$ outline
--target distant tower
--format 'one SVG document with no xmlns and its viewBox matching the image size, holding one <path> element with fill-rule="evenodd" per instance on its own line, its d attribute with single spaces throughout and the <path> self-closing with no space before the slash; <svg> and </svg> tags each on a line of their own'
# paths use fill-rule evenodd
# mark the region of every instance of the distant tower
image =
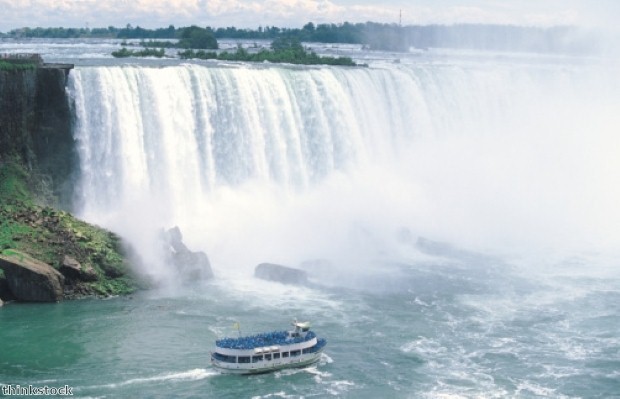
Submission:
<svg viewBox="0 0 620 399">
<path fill-rule="evenodd" d="M 402 27 L 402 9 L 400 9 L 399 12 L 399 27 Z"/>
</svg>

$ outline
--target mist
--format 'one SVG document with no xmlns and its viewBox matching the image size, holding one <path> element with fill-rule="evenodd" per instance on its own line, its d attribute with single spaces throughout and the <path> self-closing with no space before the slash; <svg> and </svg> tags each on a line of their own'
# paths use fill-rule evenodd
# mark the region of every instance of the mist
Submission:
<svg viewBox="0 0 620 399">
<path fill-rule="evenodd" d="M 76 106 L 76 132 L 83 176 L 76 196 L 83 216 L 125 235 L 144 257 L 149 273 L 163 280 L 174 279 L 162 260 L 158 230 L 179 225 L 190 248 L 208 253 L 217 279 L 247 279 L 261 261 L 296 266 L 315 259 L 326 262 L 341 274 L 372 273 L 393 262 L 413 264 L 424 256 L 412 242 L 399 239 L 399 231 L 507 260 L 536 256 L 538 260 L 616 254 L 620 240 L 619 177 L 620 88 L 608 64 L 574 58 L 536 56 L 505 58 L 478 56 L 454 61 L 420 60 L 354 69 L 319 69 L 181 66 L 167 69 L 116 67 L 77 68 L 69 83 Z"/>
</svg>

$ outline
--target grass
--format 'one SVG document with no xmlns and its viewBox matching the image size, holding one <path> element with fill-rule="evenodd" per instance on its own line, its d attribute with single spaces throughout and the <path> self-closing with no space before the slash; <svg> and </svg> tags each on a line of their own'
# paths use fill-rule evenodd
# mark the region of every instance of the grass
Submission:
<svg viewBox="0 0 620 399">
<path fill-rule="evenodd" d="M 130 275 L 130 270 L 123 254 L 121 239 L 111 232 L 80 220 L 69 213 L 49 207 L 36 204 L 36 198 L 31 189 L 31 175 L 16 162 L 7 162 L 0 165 L 0 252 L 9 255 L 15 250 L 29 255 L 58 269 L 65 255 L 69 255 L 85 266 L 91 266 L 98 275 L 99 280 L 95 282 L 80 282 L 86 290 L 99 295 L 120 295 L 130 293 L 137 288 Z"/>
<path fill-rule="evenodd" d="M 96 282 L 92 284 L 92 287 L 97 294 L 105 296 L 116 295 L 127 295 L 133 293 L 136 289 L 135 284 L 127 278 L 118 278 L 113 280 L 105 280 Z"/>
<path fill-rule="evenodd" d="M 27 184 L 26 184 L 28 176 L 27 172 L 15 162 L 8 162 L 1 166 L 0 167 L 0 204 L 18 201 L 30 203 L 31 197 Z"/>
<path fill-rule="evenodd" d="M 356 63 L 349 57 L 337 57 L 321 56 L 300 46 L 295 48 L 271 49 L 273 50 L 262 49 L 254 54 L 239 46 L 235 52 L 229 52 L 225 51 L 220 53 L 189 49 L 178 53 L 179 57 L 183 59 L 214 59 L 226 61 L 260 62 L 283 63 L 306 65 L 327 65 L 350 66 L 363 66 Z"/>
<path fill-rule="evenodd" d="M 32 62 L 12 62 L 4 61 L 0 60 L 0 70 L 3 71 L 26 70 L 28 70 L 37 69 L 38 65 L 36 63 Z"/>
<path fill-rule="evenodd" d="M 142 50 L 130 50 L 124 47 L 119 50 L 115 51 L 111 53 L 114 57 L 118 58 L 137 57 L 154 57 L 161 58 L 165 56 L 165 51 L 163 48 L 159 49 L 153 49 L 149 48 Z"/>
</svg>

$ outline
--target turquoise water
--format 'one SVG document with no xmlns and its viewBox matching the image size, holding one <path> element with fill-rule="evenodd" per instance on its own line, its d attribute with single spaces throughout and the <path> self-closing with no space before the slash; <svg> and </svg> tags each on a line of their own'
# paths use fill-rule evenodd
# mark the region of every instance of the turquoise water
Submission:
<svg viewBox="0 0 620 399">
<path fill-rule="evenodd" d="M 162 259 L 159 229 L 180 226 L 188 248 L 208 252 L 217 279 L 200 285 L 139 293 L 132 297 L 47 304 L 10 304 L 0 309 L 0 385 L 72 386 L 76 398 L 450 398 L 620 398 L 620 276 L 617 263 L 620 225 L 618 84 L 616 64 L 590 59 L 520 55 L 429 52 L 422 56 L 411 54 L 397 61 L 378 53 L 360 55 L 387 58 L 371 62 L 370 68 L 318 68 L 142 60 L 119 61 L 106 58 L 115 44 L 77 41 L 11 43 L 0 43 L 4 50 L 42 52 L 48 60 L 75 61 L 79 66 L 69 76 L 69 94 L 74 106 L 76 147 L 80 159 L 75 211 L 87 220 L 113 230 L 133 244 L 143 258 L 146 273 L 158 281 L 174 285 L 175 273 Z M 329 341 L 320 364 L 309 368 L 248 377 L 219 374 L 209 366 L 209 351 L 217 338 L 236 334 L 232 325 L 240 323 L 243 334 L 284 329 L 294 319 L 312 322 L 315 333 Z M 252 279 L 252 266 L 265 261 L 295 266 L 309 259 L 327 259 L 312 263 L 313 288 L 293 287 Z M 411 245 L 421 236 L 501 257 L 483 256 L 442 245 Z"/>
<path fill-rule="evenodd" d="M 301 288 L 254 280 L 225 280 L 182 289 L 177 293 L 144 292 L 131 297 L 46 304 L 10 304 L 0 309 L 0 384 L 73 386 L 75 397 L 224 398 L 320 397 L 469 398 L 611 398 L 620 396 L 620 280 L 605 273 L 587 277 L 570 272 L 566 265 L 540 273 L 522 273 L 518 267 L 486 261 L 484 267 L 471 262 L 429 262 L 407 265 L 383 265 L 382 274 L 352 277 L 337 287 Z M 321 362 L 313 367 L 248 377 L 221 375 L 209 366 L 209 351 L 217 337 L 234 334 L 233 324 L 239 320 L 242 332 L 282 329 L 295 317 L 313 322 L 313 330 L 329 342 Z"/>
</svg>

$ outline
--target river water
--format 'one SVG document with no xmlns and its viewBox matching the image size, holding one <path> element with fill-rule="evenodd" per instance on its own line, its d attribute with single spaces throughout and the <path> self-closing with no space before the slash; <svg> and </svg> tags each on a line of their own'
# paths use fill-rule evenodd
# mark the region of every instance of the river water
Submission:
<svg viewBox="0 0 620 399">
<path fill-rule="evenodd" d="M 126 236 L 144 259 L 143 271 L 161 287 L 128 297 L 47 304 L 11 304 L 0 309 L 0 385 L 73 386 L 75 397 L 219 397 L 572 398 L 620 398 L 620 272 L 618 266 L 620 234 L 618 137 L 620 92 L 613 61 L 595 58 L 434 50 L 406 55 L 367 52 L 355 47 L 317 47 L 319 52 L 347 54 L 370 64 L 368 68 L 302 67 L 147 60 L 117 61 L 107 55 L 118 45 L 113 41 L 3 41 L 0 50 L 42 52 L 48 61 L 75 62 L 67 87 L 75 116 L 74 134 L 80 162 L 75 185 L 75 213 Z M 284 329 L 293 318 L 311 321 L 315 332 L 329 343 L 318 366 L 249 377 L 221 375 L 209 366 L 209 352 L 217 337 L 236 335 L 233 325 L 238 322 L 243 333 Z M 216 279 L 185 286 L 161 259 L 156 237 L 160 229 L 179 225 L 189 248 L 208 252 Z M 313 284 L 309 287 L 288 286 L 252 278 L 253 266 L 265 260 L 306 269 Z"/>
</svg>

